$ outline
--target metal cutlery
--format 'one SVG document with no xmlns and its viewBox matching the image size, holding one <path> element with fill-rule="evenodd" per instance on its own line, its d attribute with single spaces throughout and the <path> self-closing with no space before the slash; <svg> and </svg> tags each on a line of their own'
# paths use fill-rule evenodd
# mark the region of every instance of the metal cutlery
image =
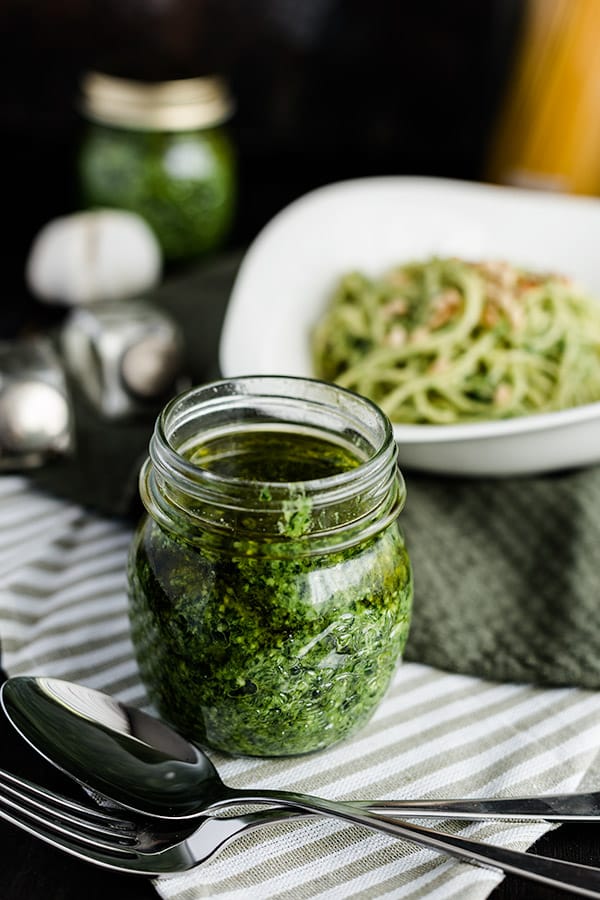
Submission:
<svg viewBox="0 0 600 900">
<path fill-rule="evenodd" d="M 207 861 L 235 837 L 265 825 L 289 820 L 303 814 L 293 810 L 271 809 L 228 818 L 198 817 L 187 823 L 175 823 L 114 813 L 92 808 L 6 773 L 0 773 L 0 817 L 52 845 L 83 860 L 112 869 L 151 876 L 184 871 Z M 406 823 L 396 822 L 396 835 L 420 845 L 481 866 L 492 867 L 556 888 L 568 890 L 580 896 L 600 898 L 600 869 L 512 850 Z"/>
</svg>

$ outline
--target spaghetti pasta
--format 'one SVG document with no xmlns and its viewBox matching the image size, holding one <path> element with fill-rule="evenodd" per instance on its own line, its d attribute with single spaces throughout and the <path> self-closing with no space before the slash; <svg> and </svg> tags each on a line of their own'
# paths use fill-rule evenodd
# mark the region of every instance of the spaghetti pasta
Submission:
<svg viewBox="0 0 600 900">
<path fill-rule="evenodd" d="M 315 375 L 359 392 L 379 404 L 393 422 L 442 424 L 512 417 L 600 401 L 600 305 L 563 276 L 532 273 L 502 261 L 470 262 L 455 258 L 436 258 L 399 266 L 376 280 L 356 271 L 343 276 L 328 307 L 311 335 Z"/>
</svg>

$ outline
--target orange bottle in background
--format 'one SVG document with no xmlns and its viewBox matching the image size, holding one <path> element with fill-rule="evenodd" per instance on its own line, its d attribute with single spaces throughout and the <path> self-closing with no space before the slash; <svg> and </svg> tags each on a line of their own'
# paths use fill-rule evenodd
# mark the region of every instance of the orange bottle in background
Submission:
<svg viewBox="0 0 600 900">
<path fill-rule="evenodd" d="M 579 194 L 600 194 L 600 0 L 528 0 L 512 73 L 491 146 L 486 175 L 487 180 L 499 183 Z"/>
</svg>

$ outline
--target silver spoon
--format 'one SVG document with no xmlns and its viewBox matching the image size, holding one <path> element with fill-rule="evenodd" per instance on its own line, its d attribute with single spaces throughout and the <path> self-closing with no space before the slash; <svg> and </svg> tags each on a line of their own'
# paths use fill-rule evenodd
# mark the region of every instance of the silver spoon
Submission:
<svg viewBox="0 0 600 900">
<path fill-rule="evenodd" d="M 597 821 L 600 816 L 600 792 L 506 799 L 374 801 L 335 802 L 300 793 L 272 790 L 234 789 L 224 784 L 207 756 L 164 723 L 103 693 L 72 682 L 50 678 L 20 676 L 9 679 L 1 686 L 0 699 L 8 719 L 25 740 L 47 760 L 86 788 L 128 809 L 161 818 L 188 819 L 229 805 L 253 802 L 279 804 L 340 817 L 387 832 L 392 819 L 377 819 L 374 812 L 450 818 L 543 820 L 554 821 Z"/>
</svg>

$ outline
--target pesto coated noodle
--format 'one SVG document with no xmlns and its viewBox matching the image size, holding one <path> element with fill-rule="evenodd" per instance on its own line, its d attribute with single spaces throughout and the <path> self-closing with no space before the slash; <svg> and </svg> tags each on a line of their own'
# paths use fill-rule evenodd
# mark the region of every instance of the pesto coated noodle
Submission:
<svg viewBox="0 0 600 900">
<path fill-rule="evenodd" d="M 353 390 L 375 401 L 394 422 L 440 424 L 506 418 L 576 406 L 600 400 L 600 305 L 563 276 L 529 272 L 502 261 L 469 262 L 455 258 L 436 258 L 399 266 L 375 280 L 355 271 L 343 276 L 322 319 L 317 324 L 311 337 L 315 375 Z"/>
</svg>

